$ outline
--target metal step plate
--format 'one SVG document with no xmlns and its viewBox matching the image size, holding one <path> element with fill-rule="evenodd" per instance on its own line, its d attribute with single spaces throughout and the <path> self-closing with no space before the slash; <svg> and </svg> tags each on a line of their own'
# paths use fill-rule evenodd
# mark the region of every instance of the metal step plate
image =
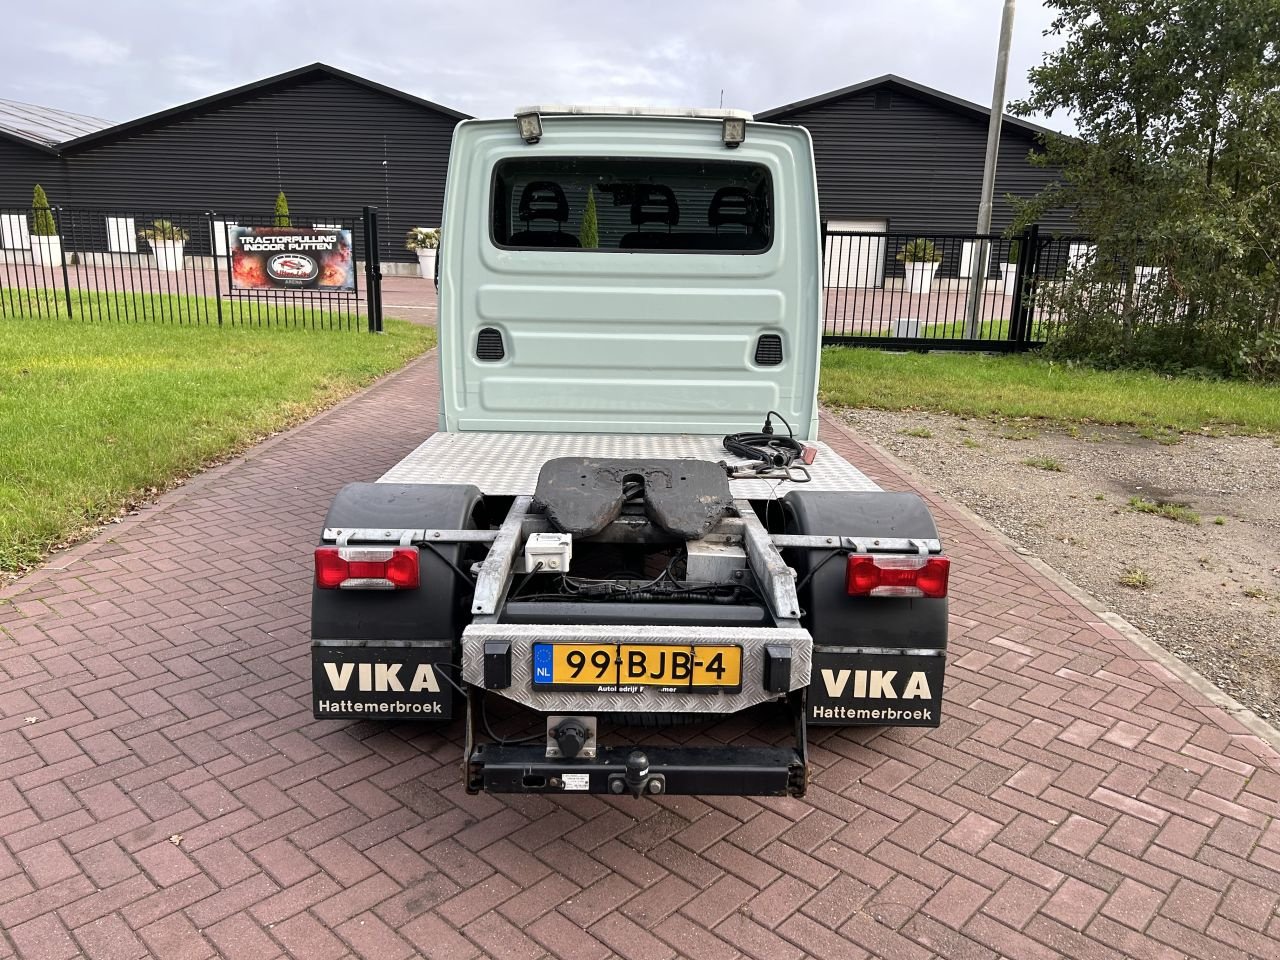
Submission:
<svg viewBox="0 0 1280 960">
<path fill-rule="evenodd" d="M 682 435 L 571 434 L 472 432 L 434 434 L 383 476 L 378 482 L 473 484 L 489 495 L 533 495 L 541 465 L 554 458 L 568 457 L 647 459 L 664 458 L 669 459 L 690 458 L 737 465 L 749 462 L 727 454 L 718 436 Z M 760 500 L 778 498 L 793 489 L 824 491 L 879 491 L 879 486 L 820 441 L 808 441 L 819 453 L 808 469 L 812 479 L 808 484 L 776 479 L 730 480 L 733 497 Z"/>
<path fill-rule="evenodd" d="M 781 646 L 791 649 L 788 689 L 794 690 L 809 686 L 813 644 L 810 633 L 802 628 L 702 627 L 695 630 L 680 626 L 638 625 L 546 625 L 500 624 L 471 624 L 463 632 L 463 680 L 481 689 L 485 687 L 485 643 L 509 645 L 509 686 L 491 691 L 544 713 L 645 712 L 731 713 L 777 698 L 782 694 L 765 690 L 766 645 Z M 668 692 L 658 687 L 646 687 L 627 692 L 599 692 L 592 690 L 537 689 L 534 684 L 535 644 L 612 645 L 671 645 L 673 649 L 692 645 L 741 646 L 741 689 L 734 692 Z"/>
</svg>

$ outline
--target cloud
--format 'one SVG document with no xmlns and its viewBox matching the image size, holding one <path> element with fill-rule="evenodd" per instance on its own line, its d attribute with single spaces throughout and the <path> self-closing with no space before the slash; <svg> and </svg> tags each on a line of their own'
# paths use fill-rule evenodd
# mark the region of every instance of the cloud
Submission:
<svg viewBox="0 0 1280 960">
<path fill-rule="evenodd" d="M 77 63 L 93 66 L 114 66 L 125 62 L 129 55 L 129 47 L 112 39 L 97 35 L 84 35 L 74 38 L 57 39 L 46 41 L 40 45 L 40 49 L 69 58 Z"/>
<path fill-rule="evenodd" d="M 219 60 L 187 54 L 171 54 L 162 58 L 161 65 L 165 70 L 178 73 L 209 72 L 222 66 Z"/>
<path fill-rule="evenodd" d="M 21 37 L 62 37 L 63 27 L 44 21 L 37 4 L 11 4 L 0 52 L 12 75 L 55 77 L 101 90 L 110 116 L 133 117 L 319 60 L 476 116 L 507 116 L 515 106 L 536 102 L 716 106 L 724 90 L 724 105 L 760 111 L 891 72 L 979 103 L 990 102 L 1000 4 L 967 0 L 925 0 L 889 6 L 812 0 L 490 0 L 482 3 L 430 0 L 317 0 L 307 0 L 303 17 L 296 2 L 253 0 L 230 16 L 227 7 L 198 0 L 111 0 L 59 0 L 59 17 L 78 26 L 72 34 L 42 47 L 65 58 L 52 63 Z M 1056 41 L 1041 34 L 1051 17 L 1039 0 L 1019 4 L 1009 78 L 1009 100 L 1026 95 L 1026 73 Z M 76 110 L 66 99 L 54 105 Z"/>
</svg>

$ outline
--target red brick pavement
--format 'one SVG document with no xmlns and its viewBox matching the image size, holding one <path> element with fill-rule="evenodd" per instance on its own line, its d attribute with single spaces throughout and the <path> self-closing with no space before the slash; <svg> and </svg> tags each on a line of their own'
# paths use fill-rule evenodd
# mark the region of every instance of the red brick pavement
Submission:
<svg viewBox="0 0 1280 960">
<path fill-rule="evenodd" d="M 344 481 L 376 477 L 430 430 L 435 383 L 428 359 L 318 419 L 204 475 L 4 591 L 0 629 L 0 956 L 306 957 L 607 957 L 896 957 L 1280 957 L 1280 758 L 957 510 L 931 495 L 955 564 L 948 716 L 939 730 L 820 730 L 814 738 L 815 779 L 807 800 L 468 797 L 460 787 L 458 729 L 313 720 L 309 714 L 308 549 L 331 495 Z M 825 424 L 828 441 L 889 488 L 915 487 L 883 454 Z"/>
</svg>

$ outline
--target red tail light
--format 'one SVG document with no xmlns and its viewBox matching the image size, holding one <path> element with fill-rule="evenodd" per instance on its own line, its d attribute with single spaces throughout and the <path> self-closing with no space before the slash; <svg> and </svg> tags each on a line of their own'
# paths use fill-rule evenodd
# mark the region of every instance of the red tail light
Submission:
<svg viewBox="0 0 1280 960">
<path fill-rule="evenodd" d="M 947 596 L 949 574 L 949 558 L 933 556 L 895 556 L 852 554 L 848 557 L 847 576 L 847 593 L 851 596 L 925 597 L 940 598 Z"/>
<path fill-rule="evenodd" d="M 416 547 L 318 547 L 315 551 L 315 581 L 317 586 L 324 589 L 359 589 L 382 590 L 413 589 L 419 587 L 419 554 Z"/>
</svg>

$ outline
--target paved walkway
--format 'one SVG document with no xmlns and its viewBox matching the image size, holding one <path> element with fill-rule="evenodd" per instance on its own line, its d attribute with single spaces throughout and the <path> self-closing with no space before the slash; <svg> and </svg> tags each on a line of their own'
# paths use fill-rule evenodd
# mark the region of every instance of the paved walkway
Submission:
<svg viewBox="0 0 1280 960">
<path fill-rule="evenodd" d="M 351 402 L 202 476 L 3 592 L 0 626 L 0 957 L 340 957 L 610 957 L 902 958 L 1280 957 L 1279 757 L 951 506 L 931 498 L 955 562 L 948 716 L 939 730 L 822 730 L 815 737 L 816 778 L 808 800 L 467 797 L 460 786 L 458 730 L 314 720 L 309 716 L 308 550 L 330 498 L 344 481 L 379 476 L 434 424 L 432 363 L 420 361 Z M 825 439 L 889 488 L 914 487 L 885 456 L 826 424 Z"/>
</svg>

